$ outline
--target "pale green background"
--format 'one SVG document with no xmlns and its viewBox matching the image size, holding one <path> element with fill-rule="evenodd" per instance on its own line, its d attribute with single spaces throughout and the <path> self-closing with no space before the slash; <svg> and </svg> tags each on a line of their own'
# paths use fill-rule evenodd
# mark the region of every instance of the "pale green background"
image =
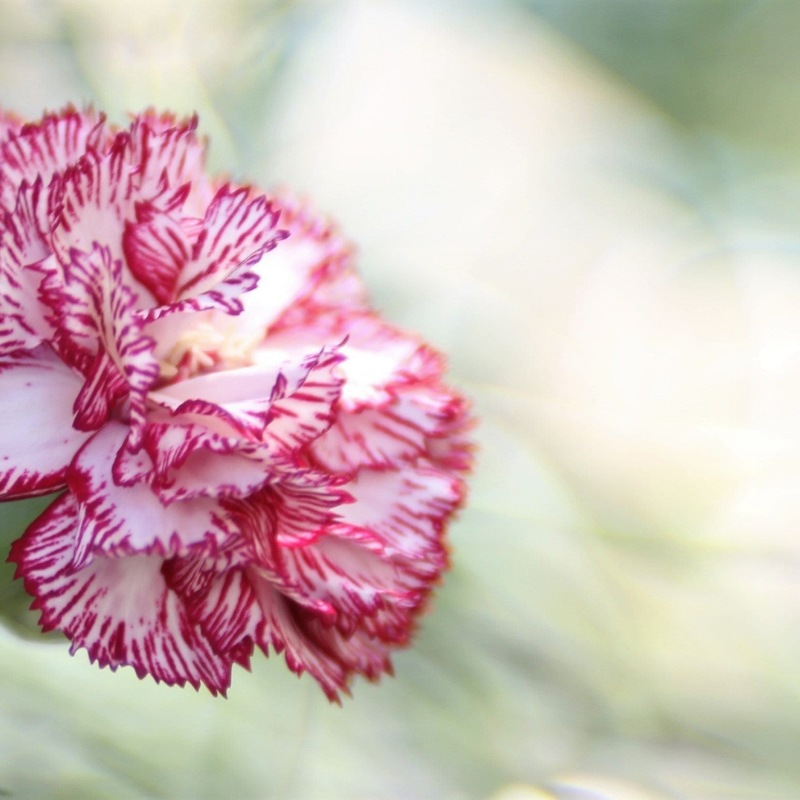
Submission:
<svg viewBox="0 0 800 800">
<path fill-rule="evenodd" d="M 270 187 L 284 184 L 313 197 L 359 243 L 361 267 L 376 304 L 391 320 L 419 331 L 451 354 L 451 379 L 475 399 L 480 450 L 471 503 L 451 529 L 454 565 L 413 648 L 396 656 L 396 677 L 375 686 L 361 682 L 343 708 L 331 707 L 311 680 L 292 676 L 280 658 L 255 659 L 254 673 L 237 672 L 227 701 L 96 669 L 57 638 L 44 642 L 7 567 L 0 592 L 0 790 L 18 798 L 492 798 L 498 800 L 794 800 L 800 796 L 800 182 L 800 3 L 534 0 L 525 3 L 384 1 L 286 2 L 196 0 L 0 0 L 0 105 L 32 117 L 68 101 L 97 103 L 114 121 L 149 105 L 198 113 L 211 142 L 211 167 Z M 5 506 L 4 549 L 42 504 Z"/>
</svg>

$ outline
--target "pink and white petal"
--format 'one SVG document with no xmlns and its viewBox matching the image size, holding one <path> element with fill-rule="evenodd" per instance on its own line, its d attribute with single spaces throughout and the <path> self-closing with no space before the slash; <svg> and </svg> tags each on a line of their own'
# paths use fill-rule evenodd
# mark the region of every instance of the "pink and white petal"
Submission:
<svg viewBox="0 0 800 800">
<path fill-rule="evenodd" d="M 0 257 L 4 270 L 18 271 L 27 266 L 41 261 L 51 254 L 43 233 L 46 228 L 46 199 L 41 178 L 30 184 L 25 182 L 18 188 L 13 211 L 0 211 Z"/>
<path fill-rule="evenodd" d="M 46 115 L 39 123 L 25 125 L 0 144 L 0 205 L 10 211 L 14 208 L 18 188 L 24 182 L 31 184 L 40 176 L 44 185 L 48 185 L 52 177 L 80 159 L 88 150 L 101 148 L 108 140 L 109 134 L 104 128 L 104 116 L 91 110 L 80 112 L 69 106 L 60 112 Z"/>
<path fill-rule="evenodd" d="M 275 509 L 275 542 L 284 547 L 302 546 L 314 541 L 324 534 L 330 525 L 340 522 L 340 506 L 353 502 L 352 496 L 343 489 L 343 480 L 312 470 L 296 469 L 292 471 L 285 469 L 276 474 L 276 481 L 267 489 L 268 501 Z"/>
<path fill-rule="evenodd" d="M 107 412 L 119 399 L 123 386 L 130 395 L 130 419 L 136 430 L 144 423 L 146 394 L 158 378 L 159 368 L 153 354 L 155 342 L 141 333 L 141 327 L 133 312 L 137 297 L 124 282 L 122 262 L 113 259 L 109 250 L 95 245 L 88 254 L 74 249 L 62 280 L 57 277 L 47 277 L 42 285 L 42 298 L 52 309 L 62 334 L 70 339 L 75 348 L 84 351 L 90 363 L 86 390 L 81 394 L 76 410 L 82 425 L 96 427 L 104 421 L 103 408 Z"/>
<path fill-rule="evenodd" d="M 10 353 L 23 349 L 32 349 L 53 336 L 53 324 L 48 318 L 49 310 L 39 297 L 39 288 L 44 277 L 52 269 L 48 264 L 56 265 L 42 236 L 38 217 L 41 207 L 41 182 L 31 186 L 24 184 L 19 190 L 14 213 L 0 211 L 0 353 Z"/>
<path fill-rule="evenodd" d="M 414 462 L 419 458 L 428 456 L 428 449 L 432 438 L 448 434 L 453 422 L 462 414 L 463 400 L 442 388 L 422 383 L 402 388 L 392 402 L 376 408 L 367 408 L 354 412 L 340 411 L 333 426 L 312 443 L 312 452 L 316 461 L 332 472 L 353 472 L 364 466 L 375 468 L 397 467 L 406 462 Z"/>
<path fill-rule="evenodd" d="M 416 338 L 384 323 L 375 317 L 364 315 L 352 321 L 348 326 L 348 341 L 343 350 L 346 360 L 343 366 L 346 379 L 342 399 L 342 406 L 349 410 L 375 406 L 388 398 L 392 391 L 409 384 L 438 378 L 444 370 L 444 364 L 441 356 Z"/>
<path fill-rule="evenodd" d="M 416 621 L 423 610 L 433 587 L 430 587 L 415 607 L 411 608 L 388 601 L 372 615 L 362 617 L 354 621 L 356 629 L 371 639 L 378 639 L 393 646 L 403 646 L 408 644 L 416 628 Z"/>
<path fill-rule="evenodd" d="M 157 324 L 166 319 L 171 320 L 174 330 L 173 341 L 181 335 L 191 331 L 197 324 L 196 313 L 212 311 L 234 316 L 240 314 L 243 307 L 241 297 L 256 288 L 260 278 L 253 270 L 253 266 L 259 263 L 266 251 L 257 251 L 237 265 L 226 275 L 220 275 L 220 281 L 199 294 L 189 296 L 170 304 L 141 310 L 139 316 L 141 320 L 148 323 Z"/>
<path fill-rule="evenodd" d="M 328 220 L 287 198 L 279 200 L 281 208 L 281 226 L 289 231 L 289 239 L 261 262 L 256 270 L 260 278 L 259 286 L 241 300 L 244 308 L 237 322 L 247 332 L 264 331 L 279 325 L 293 310 L 313 300 L 318 303 L 323 300 L 335 305 L 366 305 L 365 291 L 352 265 L 352 247 Z"/>
<path fill-rule="evenodd" d="M 160 306 L 173 300 L 177 278 L 189 258 L 190 242 L 180 221 L 171 214 L 160 210 L 151 202 L 136 204 L 136 222 L 126 221 L 123 237 L 123 248 L 128 266 L 136 279 L 150 291 Z"/>
<path fill-rule="evenodd" d="M 271 288 L 275 284 L 288 289 L 269 297 L 247 300 L 244 314 L 253 325 L 277 329 L 282 327 L 305 326 L 324 311 L 339 309 L 366 310 L 368 306 L 367 292 L 354 265 L 354 247 L 342 235 L 336 224 L 320 214 L 306 202 L 281 193 L 276 200 L 281 206 L 281 226 L 289 230 L 290 240 L 280 248 L 277 256 L 265 262 L 264 283 Z"/>
<path fill-rule="evenodd" d="M 284 652 L 288 666 L 298 675 L 306 671 L 318 681 L 330 700 L 338 703 L 338 691 L 347 691 L 347 669 L 319 647 L 306 634 L 295 616 L 297 608 L 276 590 L 268 580 L 251 567 L 214 574 L 204 591 L 186 603 L 192 617 L 218 652 L 229 654 L 247 652 L 254 643 L 267 655 L 272 647 L 277 653 Z"/>
<path fill-rule="evenodd" d="M 419 562 L 420 566 L 433 573 L 440 571 L 447 564 L 447 554 L 443 539 L 446 522 L 463 500 L 465 490 L 462 482 L 448 473 L 425 466 L 407 466 L 396 470 L 379 470 L 361 469 L 350 482 L 342 487 L 356 499 L 354 503 L 341 507 L 340 514 L 345 526 L 367 529 L 383 545 L 387 556 L 399 556 Z"/>
<path fill-rule="evenodd" d="M 413 574 L 405 572 L 390 560 L 354 542 L 335 536 L 324 536 L 312 543 L 301 547 L 275 549 L 275 562 L 265 574 L 282 593 L 302 606 L 319 614 L 321 618 L 335 623 L 342 633 L 351 635 L 362 618 L 372 616 L 379 610 L 390 604 L 408 610 L 416 608 L 425 596 L 429 584 Z"/>
<path fill-rule="evenodd" d="M 148 423 L 144 430 L 141 447 L 131 446 L 132 436 L 118 454 L 113 468 L 115 480 L 121 486 L 147 483 L 165 505 L 198 497 L 227 498 L 245 498 L 285 473 L 294 475 L 298 470 L 273 453 L 264 443 L 244 438 L 235 430 L 222 430 L 225 420 L 212 416 L 181 414 L 166 421 Z"/>
<path fill-rule="evenodd" d="M 23 577 L 26 590 L 35 597 L 32 608 L 42 611 L 40 622 L 44 630 L 60 629 L 72 640 L 71 652 L 85 647 L 91 661 L 115 670 L 118 666 L 132 666 L 141 679 L 147 674 L 169 685 L 189 683 L 197 689 L 203 684 L 214 694 L 225 692 L 230 683 L 231 660 L 220 656 L 189 618 L 180 597 L 168 588 L 162 571 L 163 558 L 142 555 L 123 558 L 99 558 L 83 569 L 75 569 L 72 562 L 79 519 L 78 504 L 69 492 L 57 499 L 28 529 L 21 539 L 13 545 L 10 560 L 18 564 L 17 575 Z"/>
<path fill-rule="evenodd" d="M 345 379 L 341 400 L 342 407 L 349 412 L 390 402 L 395 391 L 406 385 L 438 378 L 444 370 L 444 363 L 440 355 L 414 337 L 383 322 L 374 315 L 354 312 L 327 312 L 308 320 L 306 325 L 282 329 L 269 336 L 264 343 L 264 348 L 277 349 L 289 356 L 310 346 L 311 342 L 334 343 L 347 339 L 339 350 L 345 357 L 342 368 Z"/>
<path fill-rule="evenodd" d="M 250 201 L 250 190 L 246 188 L 234 189 L 227 185 L 220 189 L 206 211 L 201 232 L 193 247 L 190 261 L 181 276 L 177 294 L 178 300 L 194 297 L 206 293 L 224 280 L 245 261 L 257 253 L 263 255 L 272 249 L 289 234 L 275 230 L 281 212 L 264 195 Z"/>
<path fill-rule="evenodd" d="M 435 437 L 431 438 L 428 443 L 428 458 L 433 465 L 440 469 L 454 473 L 466 474 L 474 467 L 475 445 L 468 436 L 478 421 L 472 416 L 469 403 L 463 402 L 458 405 L 457 412 L 454 416 Z"/>
<path fill-rule="evenodd" d="M 343 381 L 340 370 L 341 354 L 335 351 L 322 352 L 301 385 L 293 391 L 287 390 L 270 405 L 268 424 L 262 434 L 262 440 L 269 445 L 272 452 L 284 454 L 295 452 L 324 433 L 332 424 L 335 418 L 336 409 L 343 387 Z"/>
<path fill-rule="evenodd" d="M 196 134 L 198 120 L 196 115 L 181 121 L 171 114 L 156 114 L 152 109 L 134 117 L 130 127 L 131 160 L 136 176 L 137 195 L 159 203 L 163 199 L 165 187 L 177 188 L 192 183 L 188 213 L 202 213 L 211 197 L 204 166 L 206 145 Z"/>
<path fill-rule="evenodd" d="M 213 556 L 205 556 L 193 553 L 168 559 L 164 564 L 163 571 L 169 586 L 181 596 L 187 604 L 200 602 L 210 590 L 216 578 L 226 573 L 234 574 L 243 570 L 253 558 L 253 550 L 241 535 L 233 535 L 224 542 Z"/>
<path fill-rule="evenodd" d="M 323 271 L 319 277 L 313 272 L 310 281 L 313 287 L 310 293 L 302 295 L 280 315 L 270 327 L 270 331 L 275 334 L 289 330 L 311 327 L 322 316 L 329 313 L 347 313 L 354 314 L 367 312 L 369 305 L 368 293 L 360 277 L 354 269 L 350 266 L 329 276 Z"/>
<path fill-rule="evenodd" d="M 122 424 L 110 422 L 85 444 L 70 467 L 67 478 L 70 489 L 79 505 L 80 516 L 73 558 L 74 568 L 84 567 L 98 556 L 118 556 L 144 553 L 167 557 L 191 551 L 215 552 L 236 530 L 229 516 L 217 501 L 205 498 L 165 506 L 149 486 L 143 483 L 130 486 L 118 486 L 113 479 L 113 465 L 127 435 L 127 428 Z"/>
<path fill-rule="evenodd" d="M 219 418 L 243 435 L 270 445 L 274 453 L 291 452 L 321 434 L 333 421 L 334 406 L 338 398 L 342 381 L 336 370 L 342 356 L 332 350 L 324 350 L 305 354 L 293 363 L 284 361 L 279 353 L 274 353 L 271 362 L 263 360 L 253 366 L 210 373 L 162 387 L 151 397 L 155 402 L 170 408 L 175 415 L 192 414 Z"/>
<path fill-rule="evenodd" d="M 84 383 L 74 405 L 75 416 L 74 425 L 78 430 L 91 432 L 97 430 L 108 420 L 117 401 L 126 395 L 128 390 L 127 383 L 107 351 L 101 350 L 92 362 Z"/>
<path fill-rule="evenodd" d="M 302 617 L 302 627 L 307 636 L 322 650 L 332 657 L 345 668 L 347 674 L 359 674 L 374 682 L 384 673 L 393 675 L 393 668 L 389 657 L 390 645 L 380 638 L 374 638 L 360 629 L 348 635 L 335 627 L 326 626 L 317 618 L 306 612 L 301 612 L 297 615 Z M 399 640 L 391 644 L 394 648 L 401 642 Z"/>
<path fill-rule="evenodd" d="M 324 474 L 297 468 L 293 470 L 284 467 L 284 471 L 273 473 L 271 484 L 244 500 L 230 502 L 226 507 L 236 520 L 244 540 L 248 542 L 254 555 L 260 563 L 272 570 L 279 569 L 278 548 L 288 546 L 301 546 L 315 541 L 326 532 L 328 527 L 339 520 L 338 507 L 353 500 L 340 488 L 341 482 Z"/>
<path fill-rule="evenodd" d="M 175 479 L 174 472 L 182 466 L 195 451 L 204 450 L 225 455 L 235 451 L 238 440 L 218 431 L 214 430 L 189 416 L 173 417 L 156 408 L 151 413 L 151 421 L 147 421 L 141 436 L 141 446 L 136 448 L 130 447 L 130 440 L 126 441 L 126 446 L 120 449 L 114 464 L 114 480 L 120 485 L 128 486 L 143 482 L 153 485 L 172 485 Z"/>
<path fill-rule="evenodd" d="M 114 260 L 123 260 L 122 241 L 126 219 L 134 216 L 134 186 L 129 163 L 128 142 L 125 134 L 119 134 L 107 153 L 99 155 L 91 151 L 63 172 L 52 225 L 51 246 L 65 267 L 70 264 L 73 249 L 89 253 L 98 245 L 110 249 Z"/>
<path fill-rule="evenodd" d="M 283 595 L 261 569 L 251 566 L 222 569 L 215 567 L 212 560 L 187 557 L 169 562 L 165 568 L 166 579 L 184 599 L 191 616 L 218 651 L 246 665 L 255 644 L 268 656 L 270 648 L 285 653 L 287 664 L 297 674 L 307 672 L 319 682 L 329 699 L 338 703 L 338 692 L 346 691 L 350 676 L 356 672 L 372 678 L 385 671 L 391 672 L 387 644 L 359 629 L 347 635 L 320 620 L 317 613 L 307 611 Z M 411 625 L 408 621 L 404 635 L 398 631 L 390 641 L 394 644 L 406 641 Z"/>
<path fill-rule="evenodd" d="M 250 454 L 247 449 L 231 446 L 230 449 L 213 449 L 202 447 L 194 450 L 184 459 L 179 468 L 169 474 L 169 479 L 162 482 L 154 482 L 153 489 L 163 503 L 171 505 L 181 501 L 188 502 L 195 498 L 239 498 L 246 497 L 257 491 L 272 478 L 266 459 Z"/>
<path fill-rule="evenodd" d="M 87 437 L 72 427 L 72 405 L 81 385 L 81 379 L 58 359 L 46 344 L 32 352 L 0 360 L 0 417 L 3 421 L 3 430 L 0 439 L 0 497 L 5 499 L 29 497 L 56 491 L 64 486 L 67 466 Z"/>
</svg>

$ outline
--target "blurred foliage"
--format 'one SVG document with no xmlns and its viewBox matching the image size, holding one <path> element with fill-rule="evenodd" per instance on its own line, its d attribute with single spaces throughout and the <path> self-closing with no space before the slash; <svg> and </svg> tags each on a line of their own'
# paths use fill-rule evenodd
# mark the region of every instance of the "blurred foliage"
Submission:
<svg viewBox="0 0 800 800">
<path fill-rule="evenodd" d="M 0 618 L 19 632 L 30 635 L 41 636 L 37 623 L 39 614 L 30 610 L 31 599 L 26 593 L 21 580 L 13 580 L 16 566 L 6 561 L 11 543 L 22 535 L 25 529 L 49 504 L 53 498 L 50 496 L 0 505 L 0 518 L 2 522 L 0 529 Z"/>
<path fill-rule="evenodd" d="M 645 94 L 683 126 L 696 131 L 711 130 L 738 138 L 748 145 L 778 149 L 795 160 L 800 159 L 800 86 L 796 78 L 800 68 L 800 53 L 795 45 L 800 25 L 800 5 L 782 0 L 682 0 L 678 2 L 659 2 L 636 0 L 522 0 L 523 5 Z"/>
<path fill-rule="evenodd" d="M 455 563 L 412 648 L 396 656 L 397 679 L 355 686 L 355 699 L 332 709 L 309 679 L 294 680 L 278 656 L 237 675 L 226 701 L 89 667 L 84 656 L 15 635 L 36 626 L 10 564 L 0 574 L 0 611 L 12 630 L 0 629 L 0 788 L 23 798 L 494 798 L 498 800 L 794 800 L 800 793 L 798 498 L 800 303 L 800 179 L 792 170 L 800 154 L 799 5 L 787 2 L 592 0 L 329 2 L 177 0 L 0 0 L 0 104 L 35 118 L 43 108 L 93 100 L 119 122 L 127 110 L 152 105 L 199 113 L 215 168 L 312 192 L 361 246 L 363 272 L 378 305 L 393 321 L 419 330 L 450 354 L 454 380 L 473 397 L 480 417 L 480 458 L 470 504 L 452 530 Z M 2 554 L 48 499 L 2 505 Z"/>
</svg>

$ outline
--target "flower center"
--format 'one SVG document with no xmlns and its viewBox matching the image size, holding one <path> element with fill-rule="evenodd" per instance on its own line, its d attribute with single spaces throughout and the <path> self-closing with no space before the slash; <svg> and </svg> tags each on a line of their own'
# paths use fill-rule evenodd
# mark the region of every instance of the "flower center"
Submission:
<svg viewBox="0 0 800 800">
<path fill-rule="evenodd" d="M 263 339 L 263 332 L 243 334 L 233 324 L 226 326 L 204 322 L 189 330 L 184 332 L 164 359 L 159 360 L 160 375 L 163 380 L 170 380 L 180 373 L 182 379 L 186 379 L 200 373 L 248 366 L 254 363 L 253 353 Z"/>
</svg>

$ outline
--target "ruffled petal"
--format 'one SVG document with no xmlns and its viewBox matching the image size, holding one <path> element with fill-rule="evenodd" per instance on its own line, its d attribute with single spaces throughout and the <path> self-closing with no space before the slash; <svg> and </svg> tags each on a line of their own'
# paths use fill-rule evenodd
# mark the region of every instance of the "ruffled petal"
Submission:
<svg viewBox="0 0 800 800">
<path fill-rule="evenodd" d="M 318 681 L 329 699 L 338 702 L 338 692 L 347 690 L 348 668 L 317 645 L 303 630 L 304 617 L 298 615 L 300 609 L 285 597 L 264 577 L 252 568 L 228 570 L 222 573 L 209 570 L 197 572 L 194 583 L 184 587 L 184 599 L 192 619 L 197 624 L 219 652 L 229 654 L 248 653 L 256 644 L 267 656 L 273 648 L 277 653 L 284 652 L 287 664 L 298 675 L 306 671 Z"/>
<path fill-rule="evenodd" d="M 109 249 L 114 260 L 122 261 L 124 253 L 122 243 L 125 220 L 134 215 L 134 177 L 130 168 L 127 136 L 119 133 L 107 153 L 90 151 L 72 166 L 65 170 L 54 199 L 54 217 L 51 234 L 51 246 L 65 268 L 69 266 L 74 250 L 90 253 L 97 245 Z"/>
<path fill-rule="evenodd" d="M 365 408 L 354 412 L 340 411 L 333 426 L 312 443 L 311 450 L 316 461 L 332 472 L 354 472 L 364 466 L 375 468 L 399 467 L 405 462 L 415 463 L 419 458 L 429 458 L 431 444 L 434 439 L 455 437 L 467 423 L 468 413 L 464 401 L 451 391 L 425 384 L 416 384 L 399 390 L 393 400 L 376 408 Z M 456 458 L 456 454 L 443 450 L 440 458 L 450 466 Z"/>
<path fill-rule="evenodd" d="M 324 349 L 306 354 L 294 361 L 284 361 L 277 352 L 270 362 L 265 361 L 250 367 L 213 372 L 163 387 L 152 396 L 154 401 L 162 404 L 175 415 L 190 414 L 219 419 L 248 439 L 269 444 L 274 454 L 292 452 L 318 436 L 332 424 L 334 405 L 339 397 L 342 381 L 337 369 L 343 358 L 335 349 Z"/>
<path fill-rule="evenodd" d="M 20 129 L 0 143 L 0 206 L 8 210 L 13 210 L 18 188 L 25 182 L 32 185 L 39 176 L 46 187 L 53 177 L 74 163 L 90 149 L 100 150 L 109 137 L 104 127 L 104 117 L 90 109 L 84 112 L 80 112 L 69 106 L 60 112 L 46 115 L 40 123 L 23 125 Z"/>
<path fill-rule="evenodd" d="M 285 595 L 304 607 L 319 614 L 321 619 L 336 626 L 344 635 L 352 635 L 366 617 L 374 616 L 380 609 L 405 609 L 406 616 L 420 605 L 426 595 L 429 581 L 403 569 L 402 565 L 355 542 L 333 535 L 327 535 L 305 546 L 276 548 L 273 552 L 274 561 L 268 565 L 260 565 L 271 582 Z M 385 632 L 379 624 L 373 632 Z"/>
<path fill-rule="evenodd" d="M 43 283 L 42 296 L 53 311 L 61 336 L 69 340 L 72 346 L 86 355 L 89 364 L 86 382 L 76 402 L 76 425 L 84 430 L 95 430 L 107 420 L 112 408 L 127 394 L 130 399 L 130 418 L 135 431 L 139 430 L 145 419 L 146 394 L 158 378 L 158 365 L 153 356 L 154 341 L 142 333 L 140 324 L 133 314 L 137 297 L 125 283 L 121 261 L 113 259 L 109 250 L 95 245 L 88 254 L 73 249 L 70 262 L 62 277 L 50 275 Z"/>
<path fill-rule="evenodd" d="M 181 276 L 177 294 L 178 300 L 196 297 L 209 291 L 219 284 L 246 260 L 257 254 L 263 255 L 271 250 L 288 235 L 286 231 L 275 230 L 281 212 L 264 195 L 250 201 L 250 190 L 245 188 L 234 189 L 226 185 L 219 190 L 205 213 L 201 233 L 194 244 L 190 260 Z"/>
<path fill-rule="evenodd" d="M 165 506 L 149 486 L 143 483 L 120 487 L 113 479 L 113 465 L 128 432 L 124 425 L 110 422 L 85 444 L 70 467 L 67 478 L 70 489 L 79 505 L 80 516 L 73 560 L 73 567 L 84 567 L 97 556 L 114 556 L 140 554 L 155 554 L 164 557 L 196 550 L 213 553 L 237 530 L 226 510 L 214 499 L 200 498 Z"/>
<path fill-rule="evenodd" d="M 170 113 L 158 114 L 151 109 L 134 118 L 129 129 L 130 159 L 134 171 L 137 194 L 143 199 L 160 198 L 165 187 L 173 188 L 187 186 L 192 189 L 184 196 L 188 201 L 187 214 L 202 214 L 211 198 L 208 189 L 209 182 L 204 169 L 206 145 L 197 135 L 197 115 L 181 121 Z"/>
<path fill-rule="evenodd" d="M 148 423 L 144 431 L 141 448 L 132 450 L 129 443 L 118 452 L 113 468 L 116 481 L 120 486 L 148 485 L 164 505 L 205 497 L 217 498 L 244 497 L 256 491 L 271 479 L 270 464 L 274 462 L 265 446 L 235 437 L 224 436 L 200 424 L 174 421 L 167 423 Z"/>
<path fill-rule="evenodd" d="M 371 681 L 377 681 L 383 673 L 393 674 L 393 669 L 389 655 L 390 647 L 388 641 L 374 637 L 362 630 L 347 634 L 335 627 L 325 625 L 320 619 L 304 609 L 299 609 L 295 615 L 299 626 L 307 638 L 319 649 L 343 667 L 348 678 L 354 674 L 359 674 Z M 405 644 L 405 640 L 399 639 L 391 643 L 392 649 Z"/>
<path fill-rule="evenodd" d="M 344 480 L 315 470 L 299 469 L 290 470 L 285 468 L 275 474 L 275 480 L 259 496 L 251 498 L 251 509 L 266 505 L 271 508 L 274 520 L 273 538 L 281 546 L 304 545 L 325 534 L 331 524 L 340 522 L 340 506 L 353 502 L 352 496 L 343 488 Z M 247 524 L 239 522 L 243 529 L 247 530 Z M 275 559 L 272 553 L 269 559 Z"/>
<path fill-rule="evenodd" d="M 72 406 L 81 385 L 81 379 L 58 359 L 46 344 L 33 351 L 0 360 L 0 417 L 3 421 L 3 435 L 0 439 L 0 496 L 5 499 L 26 497 L 49 493 L 64 486 L 67 466 L 85 440 L 87 435 L 72 427 Z"/>
<path fill-rule="evenodd" d="M 267 338 L 262 347 L 283 352 L 288 356 L 306 350 L 313 342 L 338 343 L 347 338 L 340 350 L 345 359 L 341 369 L 345 379 L 341 399 L 341 406 L 350 412 L 391 402 L 395 391 L 401 387 L 438 379 L 444 368 L 442 356 L 416 338 L 383 322 L 370 313 L 341 312 L 320 314 L 302 326 L 284 328 Z"/>
<path fill-rule="evenodd" d="M 72 652 L 85 647 L 91 661 L 115 670 L 119 666 L 132 666 L 140 678 L 148 675 L 169 685 L 189 683 L 197 689 L 202 683 L 214 694 L 225 692 L 230 683 L 231 660 L 220 656 L 189 618 L 179 596 L 169 589 L 162 573 L 163 559 L 157 556 L 138 555 L 125 558 L 98 558 L 82 569 L 75 569 L 72 563 L 79 521 L 79 510 L 75 498 L 68 493 L 56 500 L 28 529 L 12 548 L 10 560 L 18 564 L 17 575 L 24 579 L 26 590 L 35 597 L 32 607 L 41 611 L 40 623 L 44 630 L 60 629 L 72 640 Z"/>
<path fill-rule="evenodd" d="M 445 523 L 463 500 L 465 488 L 463 482 L 449 474 L 433 468 L 421 466 L 409 467 L 396 470 L 378 470 L 362 469 L 343 488 L 354 497 L 355 502 L 341 508 L 340 513 L 345 526 L 366 529 L 383 547 L 388 556 L 406 558 L 419 563 L 419 568 L 437 575 L 447 563 L 447 554 L 443 539 Z"/>
<path fill-rule="evenodd" d="M 242 309 L 241 296 L 251 291 L 257 286 L 259 278 L 252 268 L 261 261 L 263 253 L 258 251 L 237 265 L 227 274 L 222 274 L 218 283 L 213 284 L 199 294 L 186 297 L 170 304 L 142 310 L 138 314 L 144 322 L 152 323 L 153 329 L 167 333 L 168 340 L 174 341 L 197 326 L 197 313 L 213 311 L 221 312 L 227 315 L 238 315 Z M 212 318 L 212 325 L 217 321 Z"/>
<path fill-rule="evenodd" d="M 256 270 L 260 280 L 257 288 L 242 298 L 243 310 L 236 323 L 244 333 L 262 332 L 292 323 L 292 318 L 304 319 L 304 313 L 320 304 L 351 307 L 366 307 L 366 292 L 353 266 L 353 247 L 342 236 L 334 224 L 288 197 L 280 197 L 277 201 L 281 209 L 280 225 L 288 231 L 289 237 L 275 252 L 261 262 Z M 296 325 L 301 320 L 293 319 Z"/>
<path fill-rule="evenodd" d="M 50 251 L 41 232 L 42 226 L 41 218 L 43 201 L 41 180 L 32 185 L 24 184 L 18 190 L 14 213 L 0 210 L 0 354 L 32 349 L 53 336 L 54 331 L 52 323 L 47 317 L 49 309 L 40 301 L 39 288 L 45 274 L 49 271 L 46 265 Z"/>
<path fill-rule="evenodd" d="M 127 263 L 134 277 L 147 288 L 160 305 L 171 302 L 174 296 L 177 278 L 188 261 L 191 244 L 184 227 L 174 214 L 159 209 L 153 202 L 141 202 L 136 204 L 136 221 L 126 221 L 122 243 Z"/>
</svg>

